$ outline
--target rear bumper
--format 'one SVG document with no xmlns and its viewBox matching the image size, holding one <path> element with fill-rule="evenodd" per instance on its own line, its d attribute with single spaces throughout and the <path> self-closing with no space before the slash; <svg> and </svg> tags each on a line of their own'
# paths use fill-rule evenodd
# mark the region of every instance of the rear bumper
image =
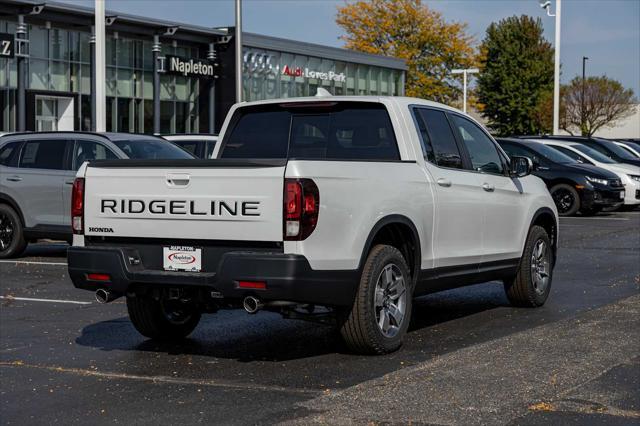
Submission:
<svg viewBox="0 0 640 426">
<path fill-rule="evenodd" d="M 228 252 L 221 255 L 216 272 L 174 272 L 146 268 L 143 261 L 135 265 L 128 259 L 133 256 L 139 258 L 131 249 L 112 247 L 70 247 L 68 251 L 68 268 L 71 279 L 76 288 L 94 291 L 102 287 L 118 293 L 125 293 L 133 286 L 141 285 L 174 287 L 179 286 L 196 286 L 209 288 L 229 300 L 239 300 L 248 295 L 254 295 L 266 300 L 278 300 L 332 306 L 347 306 L 352 304 L 358 281 L 358 270 L 321 271 L 311 269 L 310 264 L 304 256 L 280 253 L 256 252 Z M 238 281 L 261 281 L 266 283 L 266 289 L 246 289 L 238 287 Z M 109 274 L 109 281 L 93 281 L 88 279 L 88 274 Z"/>
</svg>

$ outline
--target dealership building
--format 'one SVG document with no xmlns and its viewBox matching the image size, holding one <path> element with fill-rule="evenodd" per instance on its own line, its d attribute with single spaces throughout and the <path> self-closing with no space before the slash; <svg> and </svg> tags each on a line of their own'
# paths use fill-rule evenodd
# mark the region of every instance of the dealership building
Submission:
<svg viewBox="0 0 640 426">
<path fill-rule="evenodd" d="M 154 109 L 159 112 L 159 123 L 155 123 L 160 133 L 209 133 L 218 131 L 230 106 L 235 102 L 235 61 L 234 28 L 209 28 L 106 11 L 106 127 L 108 131 L 154 133 Z M 93 130 L 95 121 L 91 95 L 95 92 L 94 77 L 95 40 L 92 35 L 94 20 L 93 9 L 55 2 L 19 0 L 0 0 L 0 132 L 20 130 Z M 315 95 L 318 88 L 323 88 L 336 95 L 403 95 L 406 67 L 404 60 L 243 32 L 242 45 L 243 101 Z M 203 3 L 203 7 L 216 7 L 213 3 Z M 159 83 L 154 91 L 154 78 Z"/>
</svg>

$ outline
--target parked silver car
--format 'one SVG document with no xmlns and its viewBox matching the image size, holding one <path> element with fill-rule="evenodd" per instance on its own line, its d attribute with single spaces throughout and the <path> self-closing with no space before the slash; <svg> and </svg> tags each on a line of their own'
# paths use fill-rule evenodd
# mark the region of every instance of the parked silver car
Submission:
<svg viewBox="0 0 640 426">
<path fill-rule="evenodd" d="M 115 133 L 45 132 L 41 133 L 16 133 L 0 136 L 0 258 L 16 257 L 23 252 L 28 242 L 44 238 L 70 240 L 72 235 L 70 214 L 71 192 L 76 171 L 85 161 L 117 159 L 194 159 L 192 155 L 181 148 L 161 138 L 147 135 Z"/>
</svg>

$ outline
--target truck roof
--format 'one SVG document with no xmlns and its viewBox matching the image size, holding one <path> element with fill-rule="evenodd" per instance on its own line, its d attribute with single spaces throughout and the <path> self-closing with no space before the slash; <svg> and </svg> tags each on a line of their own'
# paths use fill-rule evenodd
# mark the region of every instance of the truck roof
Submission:
<svg viewBox="0 0 640 426">
<path fill-rule="evenodd" d="M 332 102 L 330 101 L 343 102 L 376 102 L 380 103 L 385 101 L 394 103 L 400 106 L 419 105 L 430 106 L 461 113 L 462 111 L 444 104 L 419 98 L 394 96 L 317 96 L 289 98 L 283 98 L 244 102 L 235 105 L 239 107 L 270 104 L 295 103 Z"/>
</svg>

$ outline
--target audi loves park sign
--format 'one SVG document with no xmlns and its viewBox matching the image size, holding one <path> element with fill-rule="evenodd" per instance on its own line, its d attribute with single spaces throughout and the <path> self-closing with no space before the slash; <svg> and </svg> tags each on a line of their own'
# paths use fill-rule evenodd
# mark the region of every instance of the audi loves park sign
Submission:
<svg viewBox="0 0 640 426">
<path fill-rule="evenodd" d="M 342 82 L 346 81 L 346 77 L 344 73 L 336 73 L 333 71 L 324 72 L 311 70 L 307 68 L 295 67 L 295 68 L 285 65 L 282 70 L 282 74 L 287 76 L 296 77 L 313 78 L 327 81 L 331 81 Z"/>
</svg>

